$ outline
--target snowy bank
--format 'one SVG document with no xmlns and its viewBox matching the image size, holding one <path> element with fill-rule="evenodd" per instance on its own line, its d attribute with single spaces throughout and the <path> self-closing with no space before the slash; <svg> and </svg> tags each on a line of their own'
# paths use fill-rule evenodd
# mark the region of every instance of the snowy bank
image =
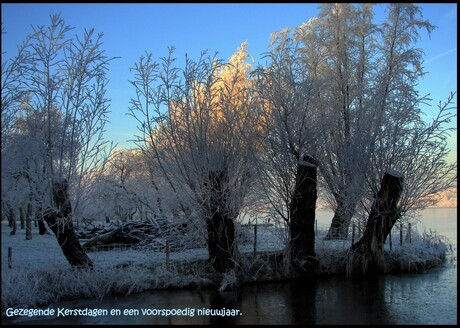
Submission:
<svg viewBox="0 0 460 328">
<path fill-rule="evenodd" d="M 258 228 L 256 255 L 254 259 L 254 246 L 251 242 L 238 246 L 241 255 L 236 271 L 223 275 L 212 270 L 212 266 L 207 262 L 208 254 L 206 248 L 200 248 L 177 252 L 171 252 L 168 258 L 164 252 L 129 249 L 92 252 L 87 253 L 96 265 L 94 269 L 75 269 L 68 264 L 53 235 L 34 235 L 32 240 L 26 240 L 24 230 L 18 230 L 17 235 L 11 237 L 7 223 L 2 222 L 2 315 L 7 307 L 19 306 L 24 307 L 43 306 L 62 301 L 84 297 L 101 298 L 106 295 L 138 293 L 149 289 L 216 286 L 221 289 L 230 288 L 241 283 L 252 283 L 283 280 L 291 277 L 284 264 L 283 243 L 278 230 L 267 226 Z M 388 272 L 416 272 L 440 264 L 451 249 L 448 241 L 431 231 L 420 234 L 413 234 L 411 242 L 393 245 L 391 250 L 385 245 Z M 344 274 L 346 269 L 346 253 L 351 244 L 351 240 L 335 241 L 323 241 L 326 231 L 318 230 L 315 250 L 319 263 L 318 274 Z M 8 247 L 12 249 L 11 268 L 8 262 Z"/>
</svg>

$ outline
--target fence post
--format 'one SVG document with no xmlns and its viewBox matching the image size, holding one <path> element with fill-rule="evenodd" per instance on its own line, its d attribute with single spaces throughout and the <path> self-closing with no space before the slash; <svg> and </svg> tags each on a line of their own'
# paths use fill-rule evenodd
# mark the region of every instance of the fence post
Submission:
<svg viewBox="0 0 460 328">
<path fill-rule="evenodd" d="M 318 225 L 317 221 L 319 220 L 315 220 L 315 236 L 317 236 Z"/>
<path fill-rule="evenodd" d="M 401 222 L 400 227 L 400 244 L 402 247 L 403 239 L 403 226 Z"/>
<path fill-rule="evenodd" d="M 253 258 L 255 261 L 257 249 L 257 222 L 254 226 L 254 237 L 253 254 Z"/>
<path fill-rule="evenodd" d="M 11 269 L 12 267 L 12 247 L 8 247 L 8 268 Z"/>
</svg>

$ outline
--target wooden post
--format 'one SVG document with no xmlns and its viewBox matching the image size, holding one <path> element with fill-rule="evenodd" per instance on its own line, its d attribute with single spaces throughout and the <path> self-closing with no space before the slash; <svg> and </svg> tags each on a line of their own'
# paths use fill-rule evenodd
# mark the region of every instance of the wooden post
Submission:
<svg viewBox="0 0 460 328">
<path fill-rule="evenodd" d="M 12 247 L 8 247 L 8 268 L 11 269 L 12 267 Z"/>
<path fill-rule="evenodd" d="M 318 224 L 317 220 L 315 220 L 315 236 L 317 236 Z"/>
<path fill-rule="evenodd" d="M 401 222 L 400 227 L 400 246 L 402 246 L 403 242 L 403 226 Z"/>
<path fill-rule="evenodd" d="M 253 258 L 255 261 L 257 250 L 257 222 L 254 226 L 254 237 L 253 254 Z"/>
</svg>

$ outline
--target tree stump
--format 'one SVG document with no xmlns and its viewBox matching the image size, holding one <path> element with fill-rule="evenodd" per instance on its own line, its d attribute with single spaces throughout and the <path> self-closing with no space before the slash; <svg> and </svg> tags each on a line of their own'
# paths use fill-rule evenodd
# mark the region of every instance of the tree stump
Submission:
<svg viewBox="0 0 460 328">
<path fill-rule="evenodd" d="M 316 270 L 318 263 L 315 252 L 315 211 L 317 196 L 317 162 L 309 156 L 305 156 L 299 163 L 297 170 L 295 190 L 290 205 L 290 241 L 291 263 L 296 271 L 301 274 L 311 274 Z"/>
<path fill-rule="evenodd" d="M 385 265 L 383 249 L 385 241 L 392 228 L 400 216 L 397 206 L 399 200 L 403 189 L 403 175 L 395 171 L 389 171 L 384 174 L 381 183 L 381 187 L 374 200 L 365 229 L 364 234 L 358 242 L 352 245 L 348 252 L 347 273 L 351 275 L 358 273 L 364 274 L 369 273 L 377 273 L 385 271 Z"/>
<path fill-rule="evenodd" d="M 55 182 L 53 185 L 53 196 L 57 209 L 48 209 L 44 214 L 44 218 L 50 228 L 56 236 L 59 244 L 66 258 L 71 265 L 77 267 L 92 267 L 93 263 L 80 244 L 73 228 L 72 217 L 72 210 L 70 200 L 68 194 L 68 185 L 65 179 L 63 181 Z"/>
</svg>

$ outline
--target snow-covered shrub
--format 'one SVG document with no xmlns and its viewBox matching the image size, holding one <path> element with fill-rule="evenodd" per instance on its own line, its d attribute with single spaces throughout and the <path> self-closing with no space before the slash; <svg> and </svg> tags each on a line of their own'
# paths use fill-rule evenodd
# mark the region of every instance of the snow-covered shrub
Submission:
<svg viewBox="0 0 460 328">
<path fill-rule="evenodd" d="M 415 233 L 412 235 L 411 242 L 406 242 L 401 245 L 394 245 L 391 251 L 387 251 L 385 255 L 388 271 L 400 271 L 407 272 L 422 271 L 428 268 L 442 263 L 445 259 L 447 254 L 453 252 L 454 248 L 451 242 L 445 237 L 439 235 L 436 231 L 431 230 L 421 233 Z"/>
<path fill-rule="evenodd" d="M 30 268 L 24 268 L 7 271 L 9 272 L 2 271 L 2 310 L 8 307 L 18 306 L 25 307 L 44 305 L 57 302 L 84 297 L 93 298 L 101 298 L 106 295 L 117 294 L 126 294 L 137 293 L 151 288 L 151 277 L 148 268 L 141 266 L 115 267 L 96 267 L 92 269 L 84 269 L 51 267 L 45 270 L 38 270 Z"/>
</svg>

